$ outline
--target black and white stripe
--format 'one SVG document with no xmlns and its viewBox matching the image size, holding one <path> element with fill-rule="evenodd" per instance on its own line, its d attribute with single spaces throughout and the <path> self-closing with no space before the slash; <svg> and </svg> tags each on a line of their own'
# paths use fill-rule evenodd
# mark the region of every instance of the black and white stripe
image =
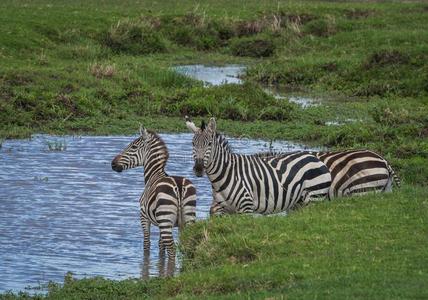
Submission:
<svg viewBox="0 0 428 300">
<path fill-rule="evenodd" d="M 392 191 L 393 181 L 399 188 L 400 184 L 400 180 L 393 170 L 389 163 L 385 159 L 375 152 L 368 150 L 346 150 L 348 151 L 324 152 L 317 152 L 313 153 L 327 166 L 331 174 L 332 182 L 329 194 L 330 198 L 360 194 L 364 194 L 368 192 L 388 192 Z"/>
<path fill-rule="evenodd" d="M 260 155 L 244 155 L 233 153 L 224 137 L 216 132 L 216 124 L 215 119 L 211 118 L 207 127 L 203 124 L 199 129 L 187 118 L 186 125 L 194 132 L 193 143 L 193 154 L 195 161 L 194 171 L 197 176 L 202 176 L 205 171 L 212 185 L 214 201 L 224 209 L 240 213 L 272 214 L 290 210 L 299 205 L 303 205 L 317 198 L 325 197 L 328 193 L 331 181 L 330 173 L 324 164 L 314 156 L 306 152 L 285 153 L 273 157 Z"/>
<path fill-rule="evenodd" d="M 191 181 L 183 177 L 173 176 L 169 176 L 165 171 L 165 167 L 169 156 L 167 148 L 162 139 L 155 133 L 142 128 L 140 131 L 141 135 L 127 146 L 122 152 L 113 159 L 112 164 L 112 169 L 118 172 L 128 169 L 140 166 L 144 166 L 145 189 L 139 201 L 141 210 L 140 216 L 144 234 L 144 246 L 145 254 L 148 255 L 150 248 L 150 225 L 153 224 L 159 227 L 160 231 L 159 248 L 161 258 L 164 258 L 165 248 L 168 254 L 169 266 L 174 266 L 175 256 L 175 250 L 173 236 L 173 227 L 179 226 L 180 230 L 186 224 L 195 222 L 196 216 L 196 191 L 194 186 Z"/>
</svg>

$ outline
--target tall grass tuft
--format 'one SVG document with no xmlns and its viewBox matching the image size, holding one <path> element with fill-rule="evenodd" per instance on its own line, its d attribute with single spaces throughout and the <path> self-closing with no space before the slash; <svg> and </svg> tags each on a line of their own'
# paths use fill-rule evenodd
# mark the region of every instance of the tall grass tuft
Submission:
<svg viewBox="0 0 428 300">
<path fill-rule="evenodd" d="M 261 37 L 249 37 L 237 39 L 232 42 L 230 46 L 231 53 L 236 56 L 259 57 L 267 57 L 272 56 L 275 50 L 275 44 L 270 39 Z"/>
<path fill-rule="evenodd" d="M 110 29 L 106 34 L 104 40 L 104 44 L 117 52 L 126 52 L 132 54 L 147 54 L 163 52 L 167 52 L 167 46 L 165 40 L 156 29 L 157 23 L 152 22 L 146 18 L 139 18 L 141 19 L 134 20 L 128 19 L 120 20 L 114 25 Z"/>
<path fill-rule="evenodd" d="M 113 64 L 111 65 L 107 64 L 94 63 L 90 65 L 90 72 L 94 77 L 99 78 L 109 78 L 113 77 L 116 73 L 116 68 L 115 64 Z"/>
</svg>

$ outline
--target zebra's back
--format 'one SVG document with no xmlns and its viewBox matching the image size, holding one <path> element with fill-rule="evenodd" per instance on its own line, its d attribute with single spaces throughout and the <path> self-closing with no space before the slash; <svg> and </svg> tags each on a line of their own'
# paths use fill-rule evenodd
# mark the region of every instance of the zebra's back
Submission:
<svg viewBox="0 0 428 300">
<path fill-rule="evenodd" d="M 265 214 L 278 213 L 299 207 L 305 205 L 311 201 L 323 199 L 328 197 L 328 193 L 331 182 L 331 177 L 328 169 L 318 158 L 306 152 L 277 153 L 269 152 L 265 152 L 247 156 L 242 156 L 242 160 L 237 160 L 236 164 L 234 168 L 240 171 L 235 178 L 244 182 L 253 199 L 255 213 Z M 231 203 L 217 198 L 217 192 L 213 185 L 213 201 L 210 210 L 210 215 L 236 213 L 238 204 Z"/>
<path fill-rule="evenodd" d="M 283 211 L 287 205 L 292 210 L 296 205 L 300 206 L 305 205 L 314 200 L 322 199 L 328 196 L 328 192 L 331 184 L 331 176 L 328 167 L 315 156 L 307 152 L 300 152 L 278 154 L 274 157 L 270 157 L 266 158 L 267 162 L 273 166 L 281 175 L 281 182 L 283 187 L 287 192 L 280 210 L 276 209 L 275 212 Z M 286 202 L 288 199 L 289 203 Z"/>
<path fill-rule="evenodd" d="M 332 178 L 332 184 L 330 190 L 330 197 L 337 197 L 355 194 L 363 194 L 372 191 L 390 191 L 392 186 L 393 174 L 392 169 L 386 160 L 378 154 L 372 151 L 366 150 L 349 150 L 347 151 L 325 152 L 319 152 L 315 155 L 322 161 L 323 161 L 330 171 Z"/>
</svg>

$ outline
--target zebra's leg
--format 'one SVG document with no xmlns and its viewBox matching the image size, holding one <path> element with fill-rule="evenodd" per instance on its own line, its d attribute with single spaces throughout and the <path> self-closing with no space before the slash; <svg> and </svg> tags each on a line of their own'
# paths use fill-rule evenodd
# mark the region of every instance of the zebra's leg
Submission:
<svg viewBox="0 0 428 300">
<path fill-rule="evenodd" d="M 162 277 L 163 277 L 165 272 L 165 258 L 166 260 L 165 253 L 165 247 L 162 239 L 160 235 L 159 238 L 159 262 L 158 260 L 159 276 Z"/>
<path fill-rule="evenodd" d="M 172 229 L 173 231 L 173 224 L 171 223 L 165 223 L 161 225 L 160 226 L 160 233 L 162 241 L 163 244 L 166 249 L 168 257 L 167 273 L 166 275 L 168 276 L 173 274 L 175 266 L 175 247 L 174 243 Z"/>
<path fill-rule="evenodd" d="M 311 200 L 310 193 L 306 190 L 302 190 L 297 200 L 290 208 L 285 211 L 286 213 L 287 214 L 293 211 L 296 211 L 302 208 L 310 203 L 312 199 Z"/>
<path fill-rule="evenodd" d="M 148 256 L 149 254 L 150 256 L 150 222 L 148 218 L 141 212 L 140 216 L 141 220 L 141 224 L 143 228 L 144 240 L 144 254 Z"/>
<path fill-rule="evenodd" d="M 220 203 L 216 201 L 215 197 L 213 195 L 213 199 L 209 210 L 210 216 L 215 216 L 224 214 L 224 212 Z"/>
<path fill-rule="evenodd" d="M 196 190 L 193 186 L 189 186 L 184 190 L 183 194 L 184 196 L 181 203 L 182 208 L 181 211 L 182 216 L 181 217 L 183 221 L 184 226 L 188 224 L 191 224 L 196 222 Z"/>
<path fill-rule="evenodd" d="M 150 256 L 148 255 L 144 255 L 143 257 L 143 261 L 141 265 L 141 278 L 143 279 L 147 279 L 149 278 L 150 260 Z"/>
<path fill-rule="evenodd" d="M 212 200 L 209 213 L 210 213 L 210 216 L 215 216 L 222 215 L 225 213 L 223 208 L 222 203 L 224 201 L 219 193 L 216 192 L 213 185 L 212 186 Z"/>
<path fill-rule="evenodd" d="M 390 177 L 388 179 L 386 186 L 385 186 L 383 191 L 389 193 L 387 192 L 392 192 L 393 178 L 393 177 L 391 174 Z"/>
<path fill-rule="evenodd" d="M 248 192 L 245 191 L 242 195 L 242 198 L 239 199 L 237 211 L 238 213 L 249 214 L 254 214 L 254 203 L 253 199 Z"/>
<path fill-rule="evenodd" d="M 165 247 L 162 240 L 161 235 L 159 238 L 159 257 L 165 257 Z"/>
</svg>

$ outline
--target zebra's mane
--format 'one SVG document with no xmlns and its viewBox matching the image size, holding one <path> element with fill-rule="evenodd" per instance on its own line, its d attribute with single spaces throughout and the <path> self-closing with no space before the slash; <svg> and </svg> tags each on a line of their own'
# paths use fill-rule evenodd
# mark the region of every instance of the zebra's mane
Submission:
<svg viewBox="0 0 428 300">
<path fill-rule="evenodd" d="M 165 143 L 161 137 L 155 132 L 151 130 L 147 130 L 147 131 L 152 137 L 152 141 L 151 141 L 153 144 L 153 141 L 158 142 L 156 143 L 162 147 L 158 150 L 161 151 L 165 154 L 165 164 L 169 157 L 169 152 L 167 147 Z"/>
<path fill-rule="evenodd" d="M 259 152 L 252 155 L 254 156 L 262 158 L 266 158 L 274 156 L 282 155 L 287 153 L 288 152 L 284 152 L 273 150 L 269 150 L 267 151 Z"/>
<path fill-rule="evenodd" d="M 269 150 L 267 151 L 259 152 L 251 155 L 254 156 L 264 159 L 268 159 L 270 158 L 283 156 L 293 154 L 299 152 L 306 152 L 310 154 L 313 154 L 311 153 L 312 152 L 299 150 L 288 152 L 273 150 Z"/>
<path fill-rule="evenodd" d="M 216 132 L 216 138 L 222 147 L 223 148 L 230 152 L 233 152 L 233 150 L 226 138 L 225 138 L 223 134 Z"/>
</svg>

